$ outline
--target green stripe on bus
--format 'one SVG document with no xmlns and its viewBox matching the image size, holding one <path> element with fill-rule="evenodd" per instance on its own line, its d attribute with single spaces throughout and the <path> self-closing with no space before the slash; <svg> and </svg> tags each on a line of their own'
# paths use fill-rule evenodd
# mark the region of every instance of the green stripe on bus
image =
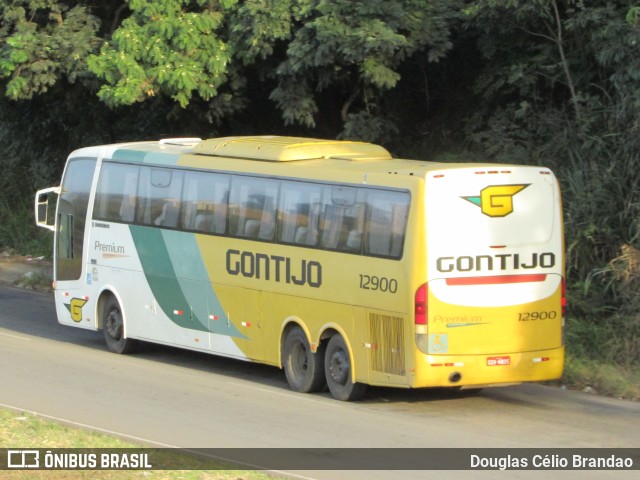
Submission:
<svg viewBox="0 0 640 480">
<path fill-rule="evenodd" d="M 170 231 L 154 228 L 130 225 L 130 229 L 145 276 L 155 298 L 165 315 L 175 323 L 181 327 L 241 338 L 245 338 L 228 319 L 209 281 L 194 235 L 181 232 Z M 219 319 L 214 322 L 210 316 L 215 316 Z"/>
<path fill-rule="evenodd" d="M 174 153 L 154 152 L 148 152 L 132 149 L 123 148 L 115 151 L 113 155 L 113 160 L 127 161 L 129 163 L 134 163 L 153 164 L 161 166 L 176 166 L 180 156 Z"/>
</svg>

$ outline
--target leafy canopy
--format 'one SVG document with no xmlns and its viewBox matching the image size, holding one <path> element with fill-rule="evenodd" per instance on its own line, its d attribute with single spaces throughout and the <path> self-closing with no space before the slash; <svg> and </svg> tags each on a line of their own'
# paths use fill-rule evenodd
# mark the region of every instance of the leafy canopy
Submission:
<svg viewBox="0 0 640 480">
<path fill-rule="evenodd" d="M 159 1 L 129 0 L 130 15 L 114 33 L 110 41 L 104 43 L 98 55 L 92 55 L 87 59 L 90 70 L 106 82 L 97 94 L 109 106 L 129 105 L 159 94 L 168 95 L 185 108 L 196 94 L 204 100 L 209 100 L 218 93 L 218 89 L 227 79 L 227 69 L 231 56 L 227 45 L 216 33 L 224 20 L 220 4 L 203 0 L 165 0 Z M 230 6 L 236 2 L 229 0 L 224 5 Z"/>
<path fill-rule="evenodd" d="M 87 57 L 99 44 L 97 33 L 99 21 L 85 6 L 79 5 L 71 7 L 64 3 L 53 0 L 15 0 L 13 1 L 0 1 L 0 80 L 6 79 L 5 95 L 12 100 L 26 100 L 45 93 L 62 78 L 72 83 L 80 79 L 86 79 L 88 73 L 86 63 Z"/>
</svg>

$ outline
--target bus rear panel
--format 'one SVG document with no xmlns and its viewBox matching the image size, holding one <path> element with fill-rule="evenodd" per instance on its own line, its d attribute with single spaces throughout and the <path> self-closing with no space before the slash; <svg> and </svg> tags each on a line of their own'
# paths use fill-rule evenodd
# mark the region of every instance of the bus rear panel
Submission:
<svg viewBox="0 0 640 480">
<path fill-rule="evenodd" d="M 416 290 L 415 325 L 417 347 L 424 359 L 416 364 L 416 386 L 478 386 L 555 379 L 561 377 L 564 361 L 563 334 L 564 278 L 562 221 L 560 195 L 556 179 L 546 167 L 498 166 L 469 166 L 431 172 L 427 175 L 425 191 L 427 272 L 426 282 Z"/>
</svg>

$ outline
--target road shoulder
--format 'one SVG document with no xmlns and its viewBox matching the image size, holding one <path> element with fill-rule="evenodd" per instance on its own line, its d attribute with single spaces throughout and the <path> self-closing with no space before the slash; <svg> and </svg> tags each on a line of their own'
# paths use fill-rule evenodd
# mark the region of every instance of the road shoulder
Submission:
<svg viewBox="0 0 640 480">
<path fill-rule="evenodd" d="M 41 257 L 36 257 L 20 255 L 16 255 L 9 252 L 0 252 L 0 284 L 15 286 L 23 288 L 41 291 L 51 291 L 51 284 L 53 267 L 51 262 Z"/>
</svg>

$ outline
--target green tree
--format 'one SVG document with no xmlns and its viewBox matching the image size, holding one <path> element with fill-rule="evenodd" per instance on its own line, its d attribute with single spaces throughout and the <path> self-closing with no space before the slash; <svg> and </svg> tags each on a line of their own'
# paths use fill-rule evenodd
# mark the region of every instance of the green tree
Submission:
<svg viewBox="0 0 640 480">
<path fill-rule="evenodd" d="M 288 39 L 285 56 L 275 69 L 276 86 L 270 96 L 282 112 L 285 124 L 300 124 L 309 127 L 316 127 L 316 114 L 327 104 L 332 104 L 344 126 L 342 136 L 381 141 L 398 132 L 395 123 L 383 106 L 383 97 L 400 81 L 399 66 L 410 56 L 424 51 L 430 61 L 435 62 L 443 58 L 451 47 L 450 34 L 451 23 L 456 17 L 456 2 L 414 0 L 324 1 L 281 2 L 282 8 L 275 11 L 264 8 L 265 1 L 248 2 L 255 7 L 250 15 L 243 16 L 244 21 L 251 22 L 252 28 L 242 28 L 242 32 L 264 32 L 258 39 L 255 49 L 247 49 L 243 59 L 248 63 L 252 57 L 265 56 L 264 40 Z M 271 35 L 263 26 L 273 21 L 275 14 L 277 27 Z M 245 36 L 243 40 L 245 45 L 253 41 Z"/>
<path fill-rule="evenodd" d="M 218 89 L 227 79 L 227 70 L 231 57 L 227 44 L 216 34 L 224 19 L 221 7 L 233 5 L 236 1 L 214 2 L 203 0 L 165 0 L 159 1 L 129 0 L 131 15 L 123 21 L 110 40 L 103 44 L 98 55 L 92 55 L 88 61 L 90 70 L 105 81 L 98 95 L 109 106 L 129 105 L 160 94 L 168 95 L 185 108 L 196 94 L 206 101 L 218 95 Z"/>
<path fill-rule="evenodd" d="M 184 108 L 200 100 L 209 101 L 210 118 L 219 118 L 244 106 L 251 93 L 245 90 L 245 84 L 254 78 L 274 84 L 269 96 L 281 112 L 285 124 L 314 128 L 319 110 L 339 113 L 336 120 L 345 126 L 344 135 L 379 140 L 398 130 L 381 102 L 386 92 L 397 86 L 400 77 L 399 66 L 410 56 L 423 51 L 432 62 L 442 59 L 450 48 L 449 28 L 456 15 L 455 2 L 440 0 L 371 0 L 366 2 L 310 0 L 251 0 L 245 1 L 165 0 L 161 1 L 129 0 L 130 14 L 114 32 L 112 38 L 101 47 L 100 54 L 89 57 L 89 68 L 104 81 L 99 97 L 110 106 L 129 105 L 159 95 L 168 95 Z"/>
<path fill-rule="evenodd" d="M 29 99 L 46 92 L 63 79 L 70 83 L 87 79 L 87 70 L 86 59 L 89 53 L 95 50 L 100 43 L 96 35 L 100 22 L 85 6 L 80 5 L 72 6 L 52 0 L 16 0 L 14 1 L 0 1 L 0 79 L 6 80 L 5 93 L 8 98 L 15 100 Z"/>
<path fill-rule="evenodd" d="M 637 117 L 640 100 L 640 57 L 637 53 L 640 32 L 637 17 L 638 7 L 631 8 L 626 0 L 611 1 L 597 0 L 588 3 L 575 0 L 475 0 L 468 3 L 463 11 L 464 25 L 471 31 L 484 64 L 475 86 L 481 102 L 472 118 L 473 132 L 481 134 L 477 138 L 486 144 L 491 135 L 496 148 L 520 146 L 527 142 L 539 143 L 541 137 L 571 128 L 576 135 L 582 134 L 582 140 L 593 134 L 625 131 L 630 120 Z M 499 133 L 507 131 L 505 142 L 496 142 Z"/>
<path fill-rule="evenodd" d="M 640 362 L 637 309 L 640 299 L 635 283 L 628 280 L 637 275 L 636 253 L 640 251 L 640 58 L 640 8 L 625 0 L 584 2 L 575 0 L 476 0 L 468 3 L 463 13 L 468 31 L 477 40 L 476 45 L 484 63 L 475 83 L 477 98 L 475 114 L 467 117 L 467 132 L 477 148 L 503 161 L 542 163 L 555 167 L 561 181 L 565 207 L 565 229 L 567 244 L 567 268 L 573 313 L 591 320 L 592 328 L 585 328 L 585 341 L 572 342 L 590 346 L 597 337 L 607 348 L 589 354 L 628 365 Z"/>
</svg>

